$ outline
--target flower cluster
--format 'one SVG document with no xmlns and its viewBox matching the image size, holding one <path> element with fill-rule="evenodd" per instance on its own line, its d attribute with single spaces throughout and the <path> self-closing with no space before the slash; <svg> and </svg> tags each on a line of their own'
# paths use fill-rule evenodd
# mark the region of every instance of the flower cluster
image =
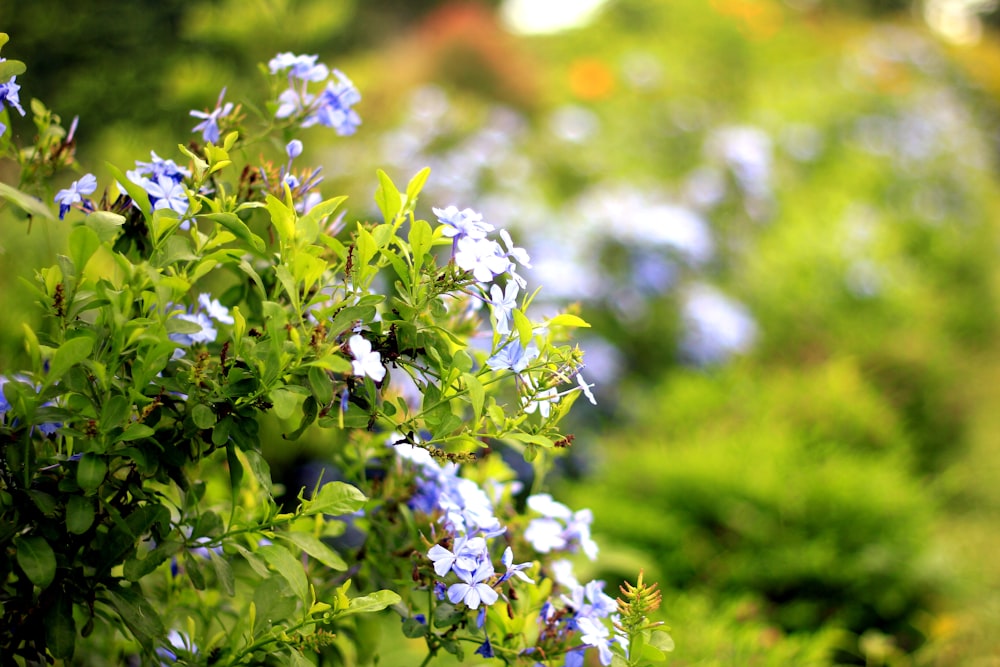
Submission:
<svg viewBox="0 0 1000 667">
<path fill-rule="evenodd" d="M 179 166 L 172 160 L 160 158 L 155 152 L 151 152 L 151 162 L 136 161 L 136 168 L 127 172 L 128 179 L 143 189 L 147 193 L 152 210 L 170 209 L 181 215 L 187 213 L 189 205 L 188 193 L 184 185 L 184 179 L 191 176 L 190 169 Z"/>
<path fill-rule="evenodd" d="M 20 103 L 19 94 L 20 86 L 16 82 L 16 75 L 12 75 L 7 82 L 0 83 L 0 111 L 2 111 L 5 105 L 17 111 L 22 117 L 26 114 Z M 0 135 L 4 134 L 6 130 L 6 125 L 0 121 Z M 0 63 L 7 62 L 5 58 L 0 57 Z"/>
<path fill-rule="evenodd" d="M 399 458 L 408 461 L 415 471 L 416 488 L 408 503 L 412 510 L 432 519 L 437 540 L 426 553 L 437 579 L 434 585 L 437 599 L 477 611 L 477 627 L 484 628 L 487 607 L 507 598 L 503 585 L 514 579 L 529 585 L 537 583 L 524 572 L 535 567 L 533 562 L 515 563 L 513 548 L 507 543 L 499 559 L 504 571 L 498 573 L 493 561 L 501 543 L 516 538 L 500 521 L 489 494 L 473 481 L 460 476 L 460 466 L 455 463 L 439 464 L 425 447 L 395 436 L 389 439 Z M 575 578 L 572 564 L 566 560 L 555 560 L 545 571 L 564 592 L 543 603 L 539 616 L 540 629 L 537 646 L 522 650 L 527 655 L 540 648 L 545 652 L 564 650 L 568 667 L 582 666 L 584 650 L 589 646 L 598 648 L 602 665 L 610 664 L 610 631 L 604 621 L 617 611 L 615 601 L 603 593 L 604 582 L 595 580 L 582 586 Z M 597 556 L 597 546 L 590 536 L 591 513 L 587 509 L 574 512 L 547 494 L 537 494 L 528 497 L 528 507 L 543 516 L 531 520 L 522 537 L 539 555 L 581 549 L 592 559 Z M 494 497 L 500 499 L 521 489 L 519 481 L 494 487 Z M 493 658 L 494 647 L 487 632 L 477 654 Z M 582 644 L 566 648 L 576 634 Z"/>
<path fill-rule="evenodd" d="M 265 652 L 293 660 L 354 632 L 356 615 L 391 608 L 404 615 L 404 635 L 424 638 L 431 656 L 444 649 L 462 658 L 461 641 L 475 641 L 478 656 L 580 665 L 589 646 L 607 663 L 612 604 L 599 581 L 577 583 L 568 555 L 597 556 L 589 510 L 573 511 L 544 493 L 516 502 L 523 485 L 487 448 L 507 443 L 527 459 L 573 442 L 558 423 L 578 394 L 594 399 L 581 375 L 582 354 L 566 342 L 567 329 L 588 324 L 567 313 L 534 324 L 525 313 L 532 301 L 519 270 L 532 267 L 527 252 L 471 208 L 434 208 L 440 227 L 418 218 L 415 204 L 428 173 L 420 171 L 402 191 L 381 171 L 376 199 L 386 222 L 342 225 L 341 197 L 321 199 L 319 169 L 292 168 L 303 152 L 302 140 L 286 137 L 282 159 L 234 164 L 249 155 L 238 106 L 224 101 L 224 89 L 212 110 L 192 112 L 204 143 L 180 147 L 188 163 L 152 156 L 125 173 L 110 166 L 116 180 L 97 201 L 98 179 L 88 172 L 54 196 L 61 220 L 74 208 L 88 215 L 73 221 L 59 263 L 38 272 L 38 296 L 51 326 L 25 333 L 30 371 L 0 379 L 0 436 L 17 447 L 17 475 L 2 480 L 37 505 L 0 544 L 18 569 L 0 583 L 0 651 L 24 646 L 24 655 L 74 659 L 74 643 L 53 643 L 43 634 L 26 639 L 9 631 L 35 602 L 20 591 L 53 590 L 56 577 L 81 581 L 50 614 L 75 639 L 77 618 L 88 613 L 97 635 L 124 630 L 149 664 L 172 664 L 203 653 L 223 664 L 247 664 Z M 360 122 L 352 107 L 360 97 L 347 77 L 309 57 L 283 53 L 270 61 L 270 71 L 289 80 L 262 122 L 268 130 L 323 125 L 349 135 Z M 261 443 L 264 419 L 290 441 L 328 429 L 323 459 L 340 477 L 303 492 L 282 512 Z M 188 582 L 195 591 L 217 586 L 226 596 L 201 596 L 189 607 L 176 600 Z M 218 619 L 226 631 L 209 637 L 197 627 L 214 624 Z M 91 261 L 99 253 L 114 270 L 103 272 Z M 0 102 L 16 103 L 16 90 L 8 88 Z M 117 630 L 97 625 L 97 617 L 117 622 Z M 360 592 L 346 595 L 355 572 Z M 363 537 L 336 530 L 336 520 Z M 0 511 L 15 496 L 0 494 Z M 448 261 L 437 253 L 450 240 Z M 412 567 L 412 587 L 401 574 Z M 368 469 L 390 459 L 391 467 Z"/>
<path fill-rule="evenodd" d="M 326 65 L 316 62 L 318 55 L 295 55 L 287 52 L 276 55 L 268 64 L 270 74 L 277 75 L 287 72 L 288 86 L 279 96 L 275 117 L 279 119 L 293 118 L 304 128 L 319 124 L 333 129 L 341 136 L 353 134 L 362 121 L 352 107 L 361 100 L 360 93 L 348 77 L 336 69 L 330 70 Z M 309 91 L 310 84 L 326 82 L 325 87 L 317 94 Z"/>
</svg>

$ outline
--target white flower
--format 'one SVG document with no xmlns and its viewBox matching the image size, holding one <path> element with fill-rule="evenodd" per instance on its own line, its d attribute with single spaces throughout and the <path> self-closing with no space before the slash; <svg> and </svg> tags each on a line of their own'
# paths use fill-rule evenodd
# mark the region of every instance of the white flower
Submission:
<svg viewBox="0 0 1000 667">
<path fill-rule="evenodd" d="M 495 276 L 507 272 L 511 264 L 497 242 L 487 239 L 475 239 L 470 236 L 463 236 L 458 239 L 454 262 L 463 270 L 472 272 L 477 281 L 484 283 L 490 283 Z"/>
<path fill-rule="evenodd" d="M 581 391 L 587 397 L 591 404 L 596 405 L 597 403 L 593 394 L 590 389 L 595 385 L 586 383 L 581 373 L 577 373 L 576 379 Z"/>
<path fill-rule="evenodd" d="M 490 291 L 491 298 L 489 302 L 493 314 L 496 320 L 496 334 L 506 335 L 511 332 L 510 323 L 512 312 L 517 306 L 518 286 L 515 282 L 511 281 L 502 289 L 496 284 L 492 285 Z"/>
<path fill-rule="evenodd" d="M 355 359 L 352 363 L 355 376 L 362 377 L 366 376 L 370 377 L 376 382 L 381 382 L 385 376 L 386 370 L 381 361 L 380 353 L 372 351 L 371 343 L 361 335 L 355 334 L 349 340 L 349 348 Z"/>
</svg>

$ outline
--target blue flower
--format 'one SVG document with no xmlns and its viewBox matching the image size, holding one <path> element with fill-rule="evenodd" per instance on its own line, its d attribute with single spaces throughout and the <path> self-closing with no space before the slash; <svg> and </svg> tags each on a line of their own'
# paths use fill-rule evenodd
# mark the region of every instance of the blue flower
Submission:
<svg viewBox="0 0 1000 667">
<path fill-rule="evenodd" d="M 0 83 L 0 109 L 4 103 L 18 111 L 21 116 L 25 116 L 25 112 L 20 103 L 19 94 L 20 86 L 15 82 L 16 76 L 12 76 L 8 82 L 4 83 Z M 0 57 L 0 62 L 7 60 Z"/>
<path fill-rule="evenodd" d="M 468 538 L 464 536 L 458 536 L 455 541 L 452 551 L 436 544 L 427 553 L 428 557 L 434 564 L 435 573 L 440 577 L 445 577 L 452 569 L 457 573 L 471 574 L 477 570 L 483 560 L 487 557 L 485 540 L 481 537 Z"/>
<path fill-rule="evenodd" d="M 494 652 L 491 645 L 488 634 L 483 643 L 474 653 L 480 655 L 485 658 L 494 658 L 495 656 Z"/>
<path fill-rule="evenodd" d="M 534 359 L 538 357 L 539 351 L 533 343 L 523 348 L 518 339 L 510 339 L 496 353 L 487 360 L 487 365 L 495 371 L 508 369 L 519 373 L 523 372 Z"/>
<path fill-rule="evenodd" d="M 432 208 L 439 221 L 445 226 L 442 230 L 443 235 L 450 238 L 468 237 L 474 239 L 485 239 L 488 232 L 495 230 L 492 224 L 483 222 L 482 215 L 470 208 L 459 210 L 456 206 L 452 205 L 444 209 Z"/>
<path fill-rule="evenodd" d="M 534 584 L 534 580 L 523 573 L 524 570 L 532 567 L 533 563 L 529 562 L 513 565 L 513 552 L 509 545 L 505 550 L 502 557 L 502 562 L 507 570 L 501 577 L 498 583 L 501 583 L 514 576 L 527 583 Z"/>
<path fill-rule="evenodd" d="M 289 70 L 289 78 L 296 78 L 303 81 L 319 82 L 325 80 L 328 76 L 329 70 L 325 65 L 316 63 L 318 55 L 296 55 L 288 52 L 278 54 L 269 61 L 269 70 L 271 74 L 277 74 L 287 69 Z"/>
<path fill-rule="evenodd" d="M 169 334 L 169 339 L 183 346 L 190 346 L 197 343 L 203 343 L 214 342 L 217 337 L 217 332 L 211 319 L 203 313 L 198 312 L 196 313 L 181 313 L 176 316 L 179 319 L 194 323 L 200 327 L 199 331 L 192 333 L 183 333 L 177 332 Z"/>
<path fill-rule="evenodd" d="M 6 377 L 0 375 L 0 420 L 2 420 L 7 411 L 11 409 L 11 405 L 5 396 L 3 388 L 8 381 Z"/>
<path fill-rule="evenodd" d="M 487 239 L 476 239 L 468 235 L 458 237 L 455 246 L 455 264 L 465 271 L 470 271 L 479 283 L 490 283 L 496 276 L 507 272 L 511 264 L 497 242 Z"/>
<path fill-rule="evenodd" d="M 96 190 L 97 184 L 96 177 L 92 174 L 88 173 L 78 180 L 73 182 L 69 188 L 60 190 L 55 196 L 54 201 L 60 204 L 60 212 L 59 216 L 62 220 L 73 204 L 83 202 L 83 195 L 90 195 Z"/>
<path fill-rule="evenodd" d="M 206 293 L 201 293 L 198 298 L 198 303 L 205 311 L 207 315 L 218 322 L 231 325 L 235 323 L 234 319 L 230 314 L 228 308 L 224 306 L 216 299 L 212 299 L 210 294 Z"/>
<path fill-rule="evenodd" d="M 611 638 L 609 630 L 604 624 L 592 619 L 588 617 L 582 617 L 577 619 L 577 626 L 581 633 L 581 641 L 587 645 L 597 647 L 599 652 L 599 658 L 602 665 L 610 665 L 613 657 L 610 647 Z"/>
<path fill-rule="evenodd" d="M 187 212 L 189 204 L 187 192 L 183 184 L 166 175 L 161 175 L 155 181 L 148 179 L 142 184 L 149 196 L 154 210 L 168 208 L 182 215 Z"/>
<path fill-rule="evenodd" d="M 191 132 L 197 132 L 201 131 L 204 141 L 209 142 L 214 144 L 218 144 L 220 137 L 220 129 L 218 123 L 220 118 L 227 116 L 232 112 L 234 105 L 228 101 L 223 107 L 222 102 L 225 93 L 225 87 L 221 92 L 214 110 L 210 112 L 206 112 L 194 110 L 190 111 L 190 115 L 204 120 L 193 128 Z"/>
<path fill-rule="evenodd" d="M 488 560 L 484 560 L 474 573 L 457 572 L 462 582 L 451 585 L 447 591 L 447 596 L 452 605 L 462 602 L 469 608 L 475 610 L 482 604 L 489 606 L 495 603 L 499 597 L 498 593 L 484 581 L 492 577 L 495 572 L 492 563 Z"/>
<path fill-rule="evenodd" d="M 286 146 L 286 153 L 291 160 L 299 156 L 303 151 L 303 144 L 301 140 L 293 139 Z"/>
<path fill-rule="evenodd" d="M 354 134 L 361 120 L 357 113 L 351 107 L 361 101 L 360 93 L 349 78 L 338 70 L 333 70 L 336 81 L 331 81 L 320 95 L 317 102 L 317 109 L 302 123 L 302 127 L 307 127 L 316 123 L 335 129 L 338 135 L 343 136 Z"/>
<path fill-rule="evenodd" d="M 512 312 L 517 306 L 518 286 L 516 282 L 510 280 L 503 290 L 497 284 L 492 285 L 490 291 L 491 298 L 489 302 L 493 315 L 496 320 L 495 332 L 500 335 L 506 335 L 511 332 L 510 323 Z"/>
<path fill-rule="evenodd" d="M 177 182 L 191 176 L 191 170 L 179 166 L 172 160 L 165 160 L 159 157 L 155 152 L 151 151 L 152 162 L 144 162 L 136 161 L 136 169 L 127 172 L 128 179 L 141 186 L 145 187 L 146 177 L 153 180 L 158 180 L 161 176 L 165 176 Z"/>
</svg>

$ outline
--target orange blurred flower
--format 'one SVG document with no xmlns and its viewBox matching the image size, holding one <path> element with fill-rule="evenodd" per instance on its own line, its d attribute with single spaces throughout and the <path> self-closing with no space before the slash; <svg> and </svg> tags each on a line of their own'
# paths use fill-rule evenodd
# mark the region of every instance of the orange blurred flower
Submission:
<svg viewBox="0 0 1000 667">
<path fill-rule="evenodd" d="M 593 100 L 605 98 L 611 95 L 615 87 L 615 78 L 613 72 L 607 64 L 600 60 L 592 58 L 578 59 L 571 63 L 569 73 L 569 86 L 573 95 L 583 100 Z"/>
</svg>

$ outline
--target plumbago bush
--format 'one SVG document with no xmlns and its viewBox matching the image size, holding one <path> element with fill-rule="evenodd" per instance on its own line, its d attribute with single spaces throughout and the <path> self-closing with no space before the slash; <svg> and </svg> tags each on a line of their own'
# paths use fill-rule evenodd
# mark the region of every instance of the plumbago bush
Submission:
<svg viewBox="0 0 1000 667">
<path fill-rule="evenodd" d="M 0 184 L 6 215 L 38 224 L 67 226 L 65 251 L 23 283 L 41 307 L 40 325 L 23 327 L 24 356 L 5 363 L 0 390 L 0 663 L 21 664 L 61 659 L 82 664 L 355 664 L 372 662 L 379 651 L 372 613 L 390 609 L 401 618 L 401 635 L 425 642 L 425 665 L 442 652 L 513 664 L 582 666 L 588 651 L 603 665 L 643 665 L 663 661 L 673 642 L 651 617 L 660 594 L 640 578 L 613 600 L 602 581 L 578 582 L 570 556 L 597 557 L 588 510 L 572 511 L 540 487 L 552 454 L 573 444 L 558 424 L 580 395 L 593 402 L 579 350 L 568 343 L 568 332 L 587 323 L 569 312 L 535 322 L 527 314 L 534 295 L 519 271 L 530 264 L 527 252 L 470 208 L 431 208 L 435 221 L 422 220 L 416 204 L 429 170 L 419 171 L 402 191 L 381 171 L 375 196 L 383 220 L 348 222 L 343 197 L 323 198 L 320 169 L 300 166 L 299 129 L 317 125 L 346 136 L 357 130 L 359 92 L 345 75 L 305 56 L 282 53 L 261 69 L 271 82 L 271 98 L 258 108 L 219 99 L 211 110 L 193 111 L 195 139 L 164 158 L 153 152 L 126 171 L 109 164 L 106 184 L 88 172 L 57 192 L 52 182 L 74 168 L 75 121 L 68 129 L 36 99 L 29 104 L 38 134 L 32 146 L 17 148 L 11 138 L 10 113 L 25 115 L 17 81 L 24 64 L 0 60 L 3 156 L 20 181 Z M 263 437 L 294 447 L 299 439 L 321 440 L 330 454 L 313 485 L 283 493 L 262 452 Z M 496 451 L 520 453 L 534 468 L 530 489 Z"/>
</svg>

